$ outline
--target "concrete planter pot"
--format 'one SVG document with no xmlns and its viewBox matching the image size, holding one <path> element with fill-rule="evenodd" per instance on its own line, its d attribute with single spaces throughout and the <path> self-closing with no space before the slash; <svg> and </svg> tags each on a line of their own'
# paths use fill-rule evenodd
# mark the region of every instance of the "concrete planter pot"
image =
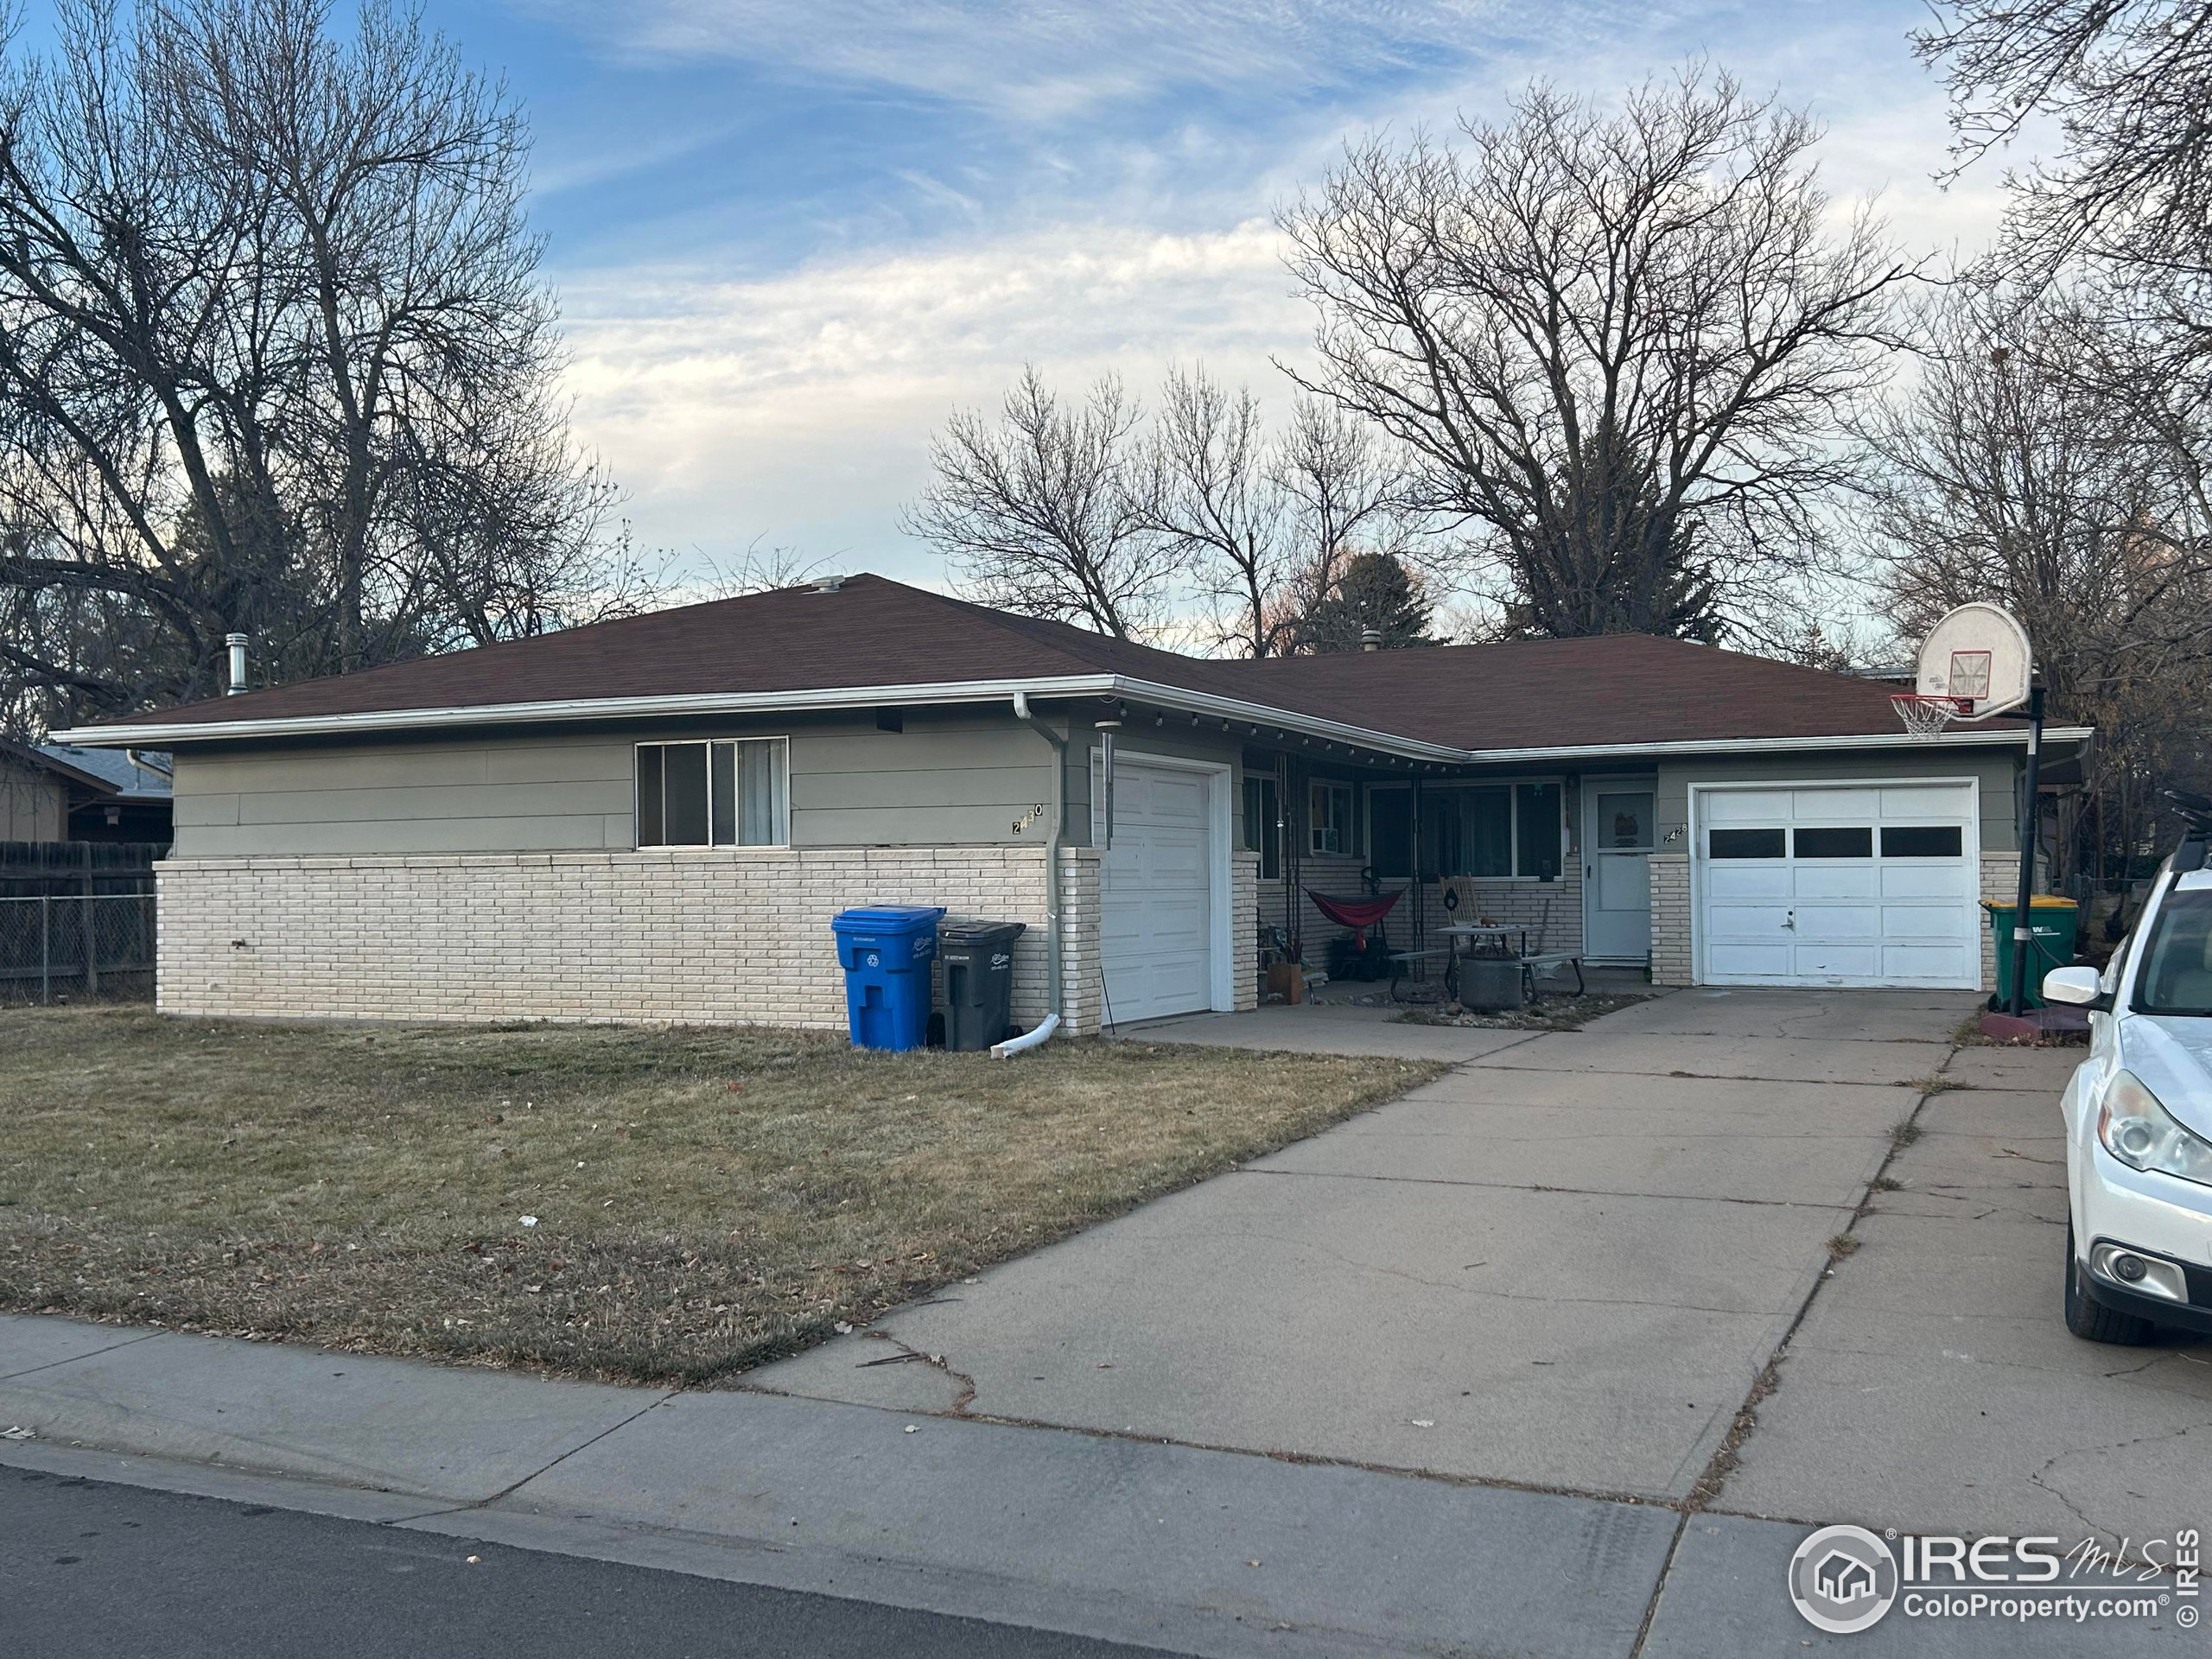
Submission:
<svg viewBox="0 0 2212 1659">
<path fill-rule="evenodd" d="M 1525 1005 L 1523 978 L 1520 963 L 1516 960 L 1477 957 L 1463 960 L 1459 968 L 1459 996 L 1463 1007 L 1484 1011 L 1516 1009 Z"/>
</svg>

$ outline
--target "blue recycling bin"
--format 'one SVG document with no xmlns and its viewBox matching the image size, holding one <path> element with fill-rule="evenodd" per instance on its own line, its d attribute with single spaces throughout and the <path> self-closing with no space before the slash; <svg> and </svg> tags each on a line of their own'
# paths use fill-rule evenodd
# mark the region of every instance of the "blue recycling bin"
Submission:
<svg viewBox="0 0 2212 1659">
<path fill-rule="evenodd" d="M 945 912 L 944 907 L 880 906 L 847 910 L 832 919 L 840 962 L 845 972 L 850 1039 L 855 1046 L 890 1051 L 911 1050 L 924 1046 L 931 1005 L 931 962 L 937 952 L 937 924 Z"/>
</svg>

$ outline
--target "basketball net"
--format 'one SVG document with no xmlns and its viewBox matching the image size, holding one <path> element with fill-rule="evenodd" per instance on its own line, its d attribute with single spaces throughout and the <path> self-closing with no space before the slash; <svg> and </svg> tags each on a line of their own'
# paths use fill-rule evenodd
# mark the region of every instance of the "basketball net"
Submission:
<svg viewBox="0 0 2212 1659">
<path fill-rule="evenodd" d="M 1929 740 L 1940 735 L 1955 718 L 1971 710 L 1972 699 L 1902 692 L 1891 694 L 1891 702 L 1910 737 L 1917 740 Z"/>
</svg>

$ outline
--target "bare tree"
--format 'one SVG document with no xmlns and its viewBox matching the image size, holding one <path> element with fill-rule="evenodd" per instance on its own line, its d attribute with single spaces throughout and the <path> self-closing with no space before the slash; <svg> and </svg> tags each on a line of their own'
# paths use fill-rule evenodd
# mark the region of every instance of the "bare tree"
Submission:
<svg viewBox="0 0 2212 1659">
<path fill-rule="evenodd" d="M 1955 169 L 1963 169 L 2018 136 L 2032 116 L 2054 118 L 2060 137 L 2057 156 L 2012 177 L 2014 196 L 2002 259 L 2015 281 L 2027 270 L 2050 282 L 2084 264 L 2113 284 L 2103 302 L 2115 313 L 2158 332 L 2167 350 L 2192 359 L 2212 347 L 2212 4 L 2206 0 L 1940 0 L 1941 24 L 1914 37 L 1923 59 L 1942 66 L 1952 97 Z"/>
<path fill-rule="evenodd" d="M 734 560 L 707 555 L 694 548 L 706 574 L 690 588 L 700 598 L 711 600 L 738 597 L 808 584 L 842 573 L 842 563 L 834 556 L 812 556 L 789 544 L 766 543 L 766 536 L 756 536 Z"/>
<path fill-rule="evenodd" d="M 1294 404 L 1287 432 L 1271 436 L 1258 402 L 1248 388 L 1231 391 L 1201 369 L 1169 372 L 1151 447 L 1151 480 L 1144 499 L 1149 525 L 1184 556 L 1211 613 L 1216 647 L 1255 658 L 1297 650 L 1304 621 L 1331 599 L 1361 537 L 1388 528 L 1395 482 L 1371 433 L 1330 406 L 1303 397 Z"/>
<path fill-rule="evenodd" d="M 1378 137 L 1354 145 L 1322 187 L 1281 215 L 1294 248 L 1291 267 L 1319 311 L 1317 391 L 1386 433 L 1410 455 L 1412 504 L 1471 531 L 1516 630 L 1556 635 L 1637 630 L 1712 639 L 1749 616 L 1745 602 L 1811 559 L 1821 541 L 1820 499 L 1843 475 L 1838 418 L 1881 381 L 1894 291 L 1911 276 L 1864 208 L 1835 231 L 1810 158 L 1819 132 L 1808 118 L 1748 97 L 1729 77 L 1693 67 L 1671 83 L 1641 87 L 1613 114 L 1539 84 L 1514 102 L 1504 123 L 1466 122 L 1459 150 L 1419 135 L 1402 145 Z"/>
<path fill-rule="evenodd" d="M 1118 637 L 1137 639 L 1165 619 L 1174 563 L 1167 546 L 1150 530 L 1143 497 L 1147 482 L 1135 439 L 1142 413 L 1112 376 L 1101 378 L 1081 404 L 1063 404 L 1033 364 L 1007 396 L 995 422 L 972 410 L 956 412 L 930 448 L 934 482 L 901 518 L 902 529 L 931 542 L 947 557 L 960 587 L 979 600 L 1020 613 L 1072 622 Z"/>
<path fill-rule="evenodd" d="M 0 649 L 10 707 L 70 720 L 215 690 L 224 632 L 254 632 L 267 671 L 284 677 L 347 670 L 630 608 L 646 596 L 605 477 L 571 447 L 556 381 L 563 359 L 551 299 L 536 276 L 540 248 L 522 221 L 528 135 L 505 90 L 466 71 L 448 43 L 380 0 L 337 28 L 328 0 L 61 0 L 57 54 L 44 62 L 10 54 L 0 91 Z M 127 617 L 129 651 L 101 649 L 86 619 Z"/>
<path fill-rule="evenodd" d="M 1880 542 L 1887 612 L 1910 639 L 1955 605 L 1981 598 L 2001 603 L 2020 618 L 2032 639 L 2055 715 L 2100 728 L 2087 787 L 2099 825 L 2133 821 L 2149 830 L 2157 782 L 2202 751 L 2202 717 L 2212 681 L 2212 506 L 2203 489 L 2212 438 L 2200 396 L 2133 356 L 2139 345 L 2125 328 L 2064 291 L 2041 289 L 2032 297 L 1962 286 L 1929 315 L 1926 366 L 1909 399 L 1872 423 L 1874 530 Z M 2163 423 L 2143 418 L 2153 404 L 2164 410 Z"/>
</svg>

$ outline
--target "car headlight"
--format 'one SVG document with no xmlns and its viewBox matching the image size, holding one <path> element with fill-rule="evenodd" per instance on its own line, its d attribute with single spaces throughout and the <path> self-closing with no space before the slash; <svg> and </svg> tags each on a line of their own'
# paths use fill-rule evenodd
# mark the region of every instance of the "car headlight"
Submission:
<svg viewBox="0 0 2212 1659">
<path fill-rule="evenodd" d="M 2130 1071 L 2119 1071 L 2104 1094 L 2097 1125 L 2098 1138 L 2107 1150 L 2121 1161 L 2139 1170 L 2161 1173 L 2212 1186 L 2212 1145 L 2189 1131 L 2167 1113 L 2152 1092 Z"/>
</svg>

